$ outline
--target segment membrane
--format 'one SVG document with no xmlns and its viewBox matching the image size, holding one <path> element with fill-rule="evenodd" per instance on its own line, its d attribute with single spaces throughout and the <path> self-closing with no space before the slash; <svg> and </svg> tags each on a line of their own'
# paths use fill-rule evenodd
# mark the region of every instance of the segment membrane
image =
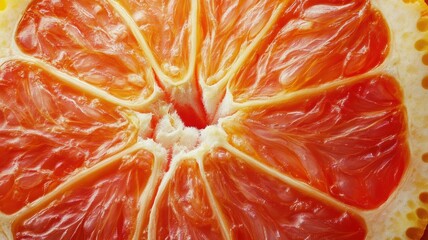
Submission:
<svg viewBox="0 0 428 240">
<path fill-rule="evenodd" d="M 367 72 L 382 63 L 386 56 L 388 48 L 389 34 L 387 26 L 380 13 L 373 9 L 367 1 L 360 1 L 310 0 L 308 1 L 294 1 L 268 37 L 266 43 L 250 62 L 244 66 L 237 76 L 230 81 L 229 88 L 236 102 L 265 99 L 283 93 L 316 86 L 339 79 L 359 75 Z"/>
<path fill-rule="evenodd" d="M 193 9 L 195 4 L 190 0 L 174 0 L 170 1 L 156 0 L 120 0 L 121 5 L 127 10 L 137 25 L 155 58 L 156 62 L 162 71 L 173 80 L 181 80 L 186 74 L 190 67 L 191 61 L 191 49 L 196 47 L 192 41 L 191 33 L 193 25 L 197 23 L 191 19 L 192 11 L 197 11 L 197 9 Z"/>
<path fill-rule="evenodd" d="M 20 219 L 14 223 L 14 232 L 16 239 L 130 239 L 135 229 L 139 198 L 144 189 L 151 174 L 154 159 L 152 153 L 142 150 L 122 158 L 115 166 L 101 170 L 85 179 L 81 179 L 70 189 L 64 192 L 48 205 L 38 210 L 31 216 Z"/>
<path fill-rule="evenodd" d="M 17 211 L 27 204 L 51 191 L 77 169 L 91 165 L 128 147 L 136 141 L 137 128 L 124 113 L 119 112 L 117 107 L 102 101 L 85 96 L 79 92 L 57 82 L 52 76 L 35 66 L 23 62 L 11 61 L 0 65 L 0 150 L 2 157 L 0 164 L 0 211 L 9 214 Z"/>
<path fill-rule="evenodd" d="M 141 98 L 147 98 L 153 91 L 154 84 L 150 71 L 137 42 L 131 32 L 111 6 L 104 0 L 87 1 L 79 0 L 39 0 L 31 3 L 24 14 L 19 25 L 15 36 L 18 47 L 26 54 L 43 60 L 63 71 L 105 91 L 118 98 L 126 100 L 137 100 Z"/>
<path fill-rule="evenodd" d="M 247 1 L 236 1 L 224 0 L 220 1 L 212 0 L 203 0 L 201 3 L 201 24 L 202 42 L 200 52 L 198 56 L 198 73 L 201 81 L 205 81 L 208 85 L 212 85 L 218 82 L 230 69 L 235 61 L 249 49 L 252 43 L 260 41 L 260 34 L 263 28 L 271 28 L 268 24 L 270 18 L 274 18 L 273 13 L 276 8 L 280 5 L 281 1 L 271 1 L 267 0 L 257 1 L 253 0 Z"/>
<path fill-rule="evenodd" d="M 242 111 L 239 116 L 224 122 L 223 126 L 229 136 L 229 142 L 237 148 L 258 160 L 286 174 L 306 182 L 345 203 L 365 209 L 374 209 L 386 201 L 401 179 L 408 161 L 409 151 L 406 139 L 407 129 L 406 113 L 402 103 L 401 91 L 394 79 L 387 76 L 376 76 L 371 78 L 363 79 L 358 82 L 320 92 L 307 96 L 301 96 L 288 101 L 249 108 Z"/>
<path fill-rule="evenodd" d="M 151 220 L 155 222 L 156 239 L 222 239 L 221 233 L 215 212 L 210 204 L 204 184 L 201 175 L 199 167 L 195 160 L 185 160 L 180 163 L 171 179 L 163 192 L 159 192 L 161 197 L 158 203 L 154 208 L 156 218 Z"/>
<path fill-rule="evenodd" d="M 289 186 L 283 182 L 262 172 L 223 149 L 214 149 L 204 157 L 204 167 L 208 181 L 218 204 L 231 226 L 230 230 L 235 239 L 356 239 L 365 239 L 365 226 L 355 216 L 325 204 Z"/>
</svg>

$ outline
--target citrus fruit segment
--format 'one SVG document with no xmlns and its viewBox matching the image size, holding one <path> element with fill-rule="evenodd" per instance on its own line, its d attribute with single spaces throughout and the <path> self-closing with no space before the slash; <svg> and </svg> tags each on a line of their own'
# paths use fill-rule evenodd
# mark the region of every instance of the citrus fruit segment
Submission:
<svg viewBox="0 0 428 240">
<path fill-rule="evenodd" d="M 408 161 L 409 151 L 406 140 L 407 132 L 406 112 L 402 104 L 402 93 L 395 80 L 386 76 L 376 76 L 321 92 L 314 95 L 296 97 L 289 101 L 245 109 L 237 117 L 223 123 L 231 144 L 263 162 L 304 181 L 346 203 L 363 209 L 373 209 L 385 202 L 400 181 Z"/>
<path fill-rule="evenodd" d="M 381 14 L 365 1 L 296 1 L 278 22 L 265 47 L 256 52 L 256 57 L 245 65 L 235 78 L 230 80 L 229 88 L 236 102 L 263 99 L 282 93 L 315 86 L 342 78 L 346 78 L 364 73 L 381 64 L 387 55 L 389 36 L 388 28 Z"/>
<path fill-rule="evenodd" d="M 49 192 L 76 170 L 85 166 L 89 166 L 124 149 L 135 142 L 139 131 L 135 114 L 120 113 L 115 106 L 93 98 L 86 97 L 79 92 L 59 83 L 48 73 L 33 65 L 17 61 L 12 61 L 1 64 L 0 69 L 0 150 L 3 159 L 0 164 L 0 211 L 9 214 L 14 212 L 43 195 Z"/>
<path fill-rule="evenodd" d="M 213 193 L 222 211 L 230 224 L 229 228 L 233 235 L 234 239 L 365 239 L 365 226 L 358 218 L 347 212 L 335 208 L 309 196 L 289 186 L 285 183 L 257 169 L 223 149 L 219 148 L 213 150 L 204 157 L 203 163 L 207 178 Z"/>
<path fill-rule="evenodd" d="M 139 199 L 145 188 L 152 174 L 154 162 L 154 156 L 148 151 L 140 150 L 119 159 L 112 165 L 98 170 L 88 176 L 78 179 L 72 187 L 62 192 L 48 205 L 33 210 L 31 216 L 24 216 L 15 222 L 13 228 L 16 239 L 128 239 L 134 234 L 139 207 Z"/>
<path fill-rule="evenodd" d="M 219 1 L 203 0 L 201 3 L 201 24 L 202 40 L 201 49 L 198 56 L 198 76 L 208 85 L 212 85 L 221 80 L 226 75 L 229 70 L 234 70 L 242 64 L 254 49 L 257 48 L 267 31 L 269 31 L 283 10 L 285 4 L 280 1 L 269 1 L 265 0 L 261 1 Z"/>
<path fill-rule="evenodd" d="M 149 239 L 221 239 L 222 235 L 219 225 L 217 221 L 215 211 L 210 204 L 197 162 L 193 159 L 182 160 L 170 170 L 171 175 L 167 176 L 169 179 L 168 183 L 160 186 L 151 216 L 151 231 L 149 234 Z"/>
<path fill-rule="evenodd" d="M 235 76 L 236 72 L 246 64 L 256 49 L 260 48 L 267 34 L 273 27 L 288 4 L 284 1 L 217 1 L 203 0 L 201 3 L 201 16 L 200 21 L 201 41 L 197 61 L 197 73 L 198 81 L 201 87 L 203 102 L 210 121 L 214 121 L 215 112 L 225 93 L 225 87 L 228 81 Z"/>
<path fill-rule="evenodd" d="M 181 82 L 189 80 L 193 75 L 196 54 L 197 26 L 198 5 L 197 1 L 193 0 L 164 1 L 156 0 L 145 0 L 141 1 L 131 0 L 120 0 L 119 2 L 126 10 L 135 23 L 134 23 L 142 36 L 140 39 L 142 47 L 145 51 L 155 71 L 160 79 L 166 82 L 173 83 Z"/>
<path fill-rule="evenodd" d="M 134 36 L 111 6 L 103 0 L 91 1 L 72 1 L 68 0 L 58 1 L 44 0 L 46 1 L 34 1 L 29 5 L 18 26 L 15 36 L 18 48 L 24 53 L 42 60 L 51 64 L 57 68 L 79 78 L 81 80 L 99 88 L 118 98 L 126 100 L 138 100 L 142 98 L 148 98 L 154 91 L 154 82 L 152 73 Z"/>
</svg>

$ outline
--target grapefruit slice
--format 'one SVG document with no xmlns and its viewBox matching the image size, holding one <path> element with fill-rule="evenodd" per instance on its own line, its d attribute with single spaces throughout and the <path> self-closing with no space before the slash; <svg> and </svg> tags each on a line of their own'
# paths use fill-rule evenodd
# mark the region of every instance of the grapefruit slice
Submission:
<svg viewBox="0 0 428 240">
<path fill-rule="evenodd" d="M 421 239 L 428 221 L 428 130 L 428 109 L 423 105 L 428 99 L 428 17 L 428 6 L 421 0 L 387 2 L 379 0 L 220 1 L 200 0 L 163 1 L 147 0 L 28 0 L 22 1 L 0 0 L 0 155 L 0 239 L 7 239 L 314 239 Z"/>
</svg>

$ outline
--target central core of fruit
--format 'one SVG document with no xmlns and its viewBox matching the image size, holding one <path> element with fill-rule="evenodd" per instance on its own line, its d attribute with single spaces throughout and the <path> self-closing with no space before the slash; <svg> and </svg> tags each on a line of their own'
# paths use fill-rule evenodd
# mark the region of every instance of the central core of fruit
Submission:
<svg viewBox="0 0 428 240">
<path fill-rule="evenodd" d="M 162 98 L 152 105 L 151 125 L 153 130 L 153 140 L 161 145 L 171 153 L 174 155 L 180 152 L 187 152 L 196 149 L 201 143 L 201 137 L 206 131 L 207 128 L 217 124 L 217 120 L 210 114 L 208 112 L 200 94 L 193 91 L 172 91 L 172 94 L 165 91 Z"/>
<path fill-rule="evenodd" d="M 154 140 L 158 143 L 160 143 L 164 148 L 173 150 L 173 152 L 188 151 L 196 148 L 199 142 L 200 136 L 202 130 L 191 125 L 200 124 L 200 122 L 194 121 L 190 119 L 183 120 L 177 112 L 174 112 L 161 116 L 155 128 L 154 136 Z"/>
<path fill-rule="evenodd" d="M 198 108 L 199 106 L 195 102 L 195 106 L 185 106 L 175 105 L 174 107 L 176 112 L 179 117 L 181 122 L 187 127 L 189 127 L 199 129 L 203 129 L 210 125 L 209 121 L 208 121 L 206 116 L 202 109 L 204 108 Z"/>
</svg>

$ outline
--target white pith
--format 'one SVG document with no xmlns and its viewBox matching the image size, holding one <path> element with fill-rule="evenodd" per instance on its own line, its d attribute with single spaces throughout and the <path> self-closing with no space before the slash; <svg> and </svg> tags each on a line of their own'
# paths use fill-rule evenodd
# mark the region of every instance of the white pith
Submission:
<svg viewBox="0 0 428 240">
<path fill-rule="evenodd" d="M 28 214 L 56 198 L 84 177 L 107 166 L 140 149 L 148 150 L 154 154 L 155 158 L 152 175 L 139 201 L 139 212 L 134 239 L 142 233 L 141 226 L 149 207 L 147 199 L 156 194 L 155 200 L 148 225 L 148 239 L 156 239 L 155 224 L 156 206 L 171 179 L 178 164 L 185 159 L 194 159 L 198 162 L 207 190 L 212 209 L 219 209 L 218 205 L 204 176 L 203 157 L 213 147 L 223 147 L 253 166 L 295 188 L 303 191 L 321 201 L 360 216 L 368 223 L 368 239 L 407 239 L 406 230 L 411 227 L 423 228 L 428 219 L 421 219 L 415 214 L 418 208 L 428 208 L 428 206 L 419 200 L 419 194 L 428 190 L 428 164 L 422 161 L 422 155 L 428 151 L 428 109 L 424 106 L 428 98 L 428 91 L 422 88 L 421 81 L 428 73 L 428 69 L 421 60 L 424 53 L 416 50 L 413 44 L 419 39 L 428 38 L 425 34 L 416 30 L 422 7 L 419 2 L 409 3 L 397 1 L 371 0 L 373 6 L 381 11 L 391 30 L 390 52 L 385 62 L 380 66 L 365 74 L 386 73 L 395 77 L 403 88 L 409 121 L 409 141 L 411 149 L 411 157 L 405 176 L 395 192 L 381 207 L 371 211 L 363 211 L 347 205 L 312 187 L 282 174 L 274 169 L 267 167 L 236 149 L 228 143 L 226 134 L 221 127 L 222 118 L 244 107 L 259 105 L 266 101 L 250 101 L 246 103 L 234 103 L 229 90 L 223 100 L 214 119 L 220 119 L 218 123 L 202 130 L 186 127 L 176 114 L 164 116 L 154 130 L 155 142 L 141 139 L 136 145 L 87 169 L 82 169 L 80 173 L 70 178 L 53 191 L 30 204 L 13 215 L 0 214 L 0 239 L 13 239 L 11 226 L 15 219 Z M 62 81 L 82 91 L 122 107 L 129 108 L 129 117 L 133 119 L 133 123 L 143 129 L 147 129 L 151 119 L 150 115 L 140 114 L 133 111 L 145 108 L 153 102 L 162 91 L 156 87 L 149 98 L 130 101 L 120 99 L 106 92 L 58 70 L 46 63 L 21 53 L 12 40 L 18 22 L 30 0 L 21 1 L 5 0 L 7 8 L 0 13 L 0 64 L 11 59 L 21 59 L 32 63 L 55 75 Z M 198 0 L 191 1 L 191 37 L 190 60 L 188 71 L 183 79 L 173 79 L 163 72 L 162 68 L 153 55 L 146 41 L 129 15 L 115 0 L 109 0 L 131 29 L 150 64 L 166 88 L 177 88 L 176 96 L 188 96 L 187 87 L 191 86 L 192 75 L 195 70 L 198 5 Z M 260 32 L 256 39 L 233 64 L 229 70 L 220 76 L 217 82 L 211 86 L 202 81 L 201 87 L 204 91 L 204 104 L 208 113 L 212 113 L 216 110 L 212 103 L 218 102 L 217 88 L 228 87 L 228 82 L 238 72 L 240 67 L 271 26 L 266 26 Z M 268 101 L 280 102 L 311 91 L 317 91 L 346 82 L 355 81 L 356 77 L 310 89 L 303 90 L 287 95 L 280 95 Z M 224 239 L 231 239 L 228 225 L 220 210 L 217 210 L 217 217 Z M 162 176 L 161 170 L 166 158 L 166 149 L 173 149 L 173 156 L 169 171 Z M 278 6 L 269 24 L 273 25 L 276 15 L 285 4 Z M 160 179 L 158 192 L 151 191 Z M 167 109 L 160 111 L 167 113 Z M 191 102 L 192 98 L 185 101 Z M 156 81 L 151 79 L 152 84 Z"/>
</svg>

